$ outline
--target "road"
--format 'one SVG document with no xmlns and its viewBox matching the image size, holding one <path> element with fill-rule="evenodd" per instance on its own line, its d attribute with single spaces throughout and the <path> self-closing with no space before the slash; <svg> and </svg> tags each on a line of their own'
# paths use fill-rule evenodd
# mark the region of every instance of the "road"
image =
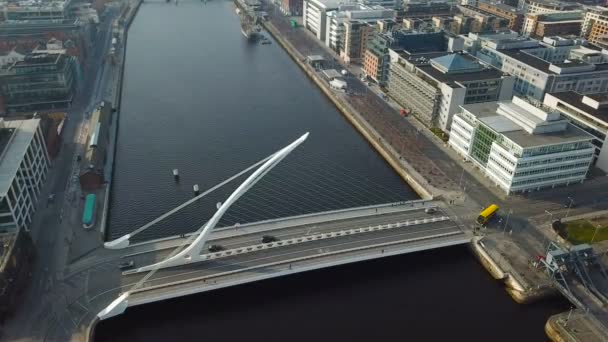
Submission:
<svg viewBox="0 0 608 342">
<path fill-rule="evenodd" d="M 63 271 L 68 259 L 70 244 L 79 242 L 74 240 L 74 230 L 81 229 L 80 225 L 74 226 L 63 220 L 63 216 L 69 215 L 69 192 L 73 191 L 71 175 L 75 172 L 75 155 L 80 147 L 77 138 L 86 116 L 107 93 L 111 71 L 106 65 L 105 58 L 111 39 L 111 22 L 117 11 L 110 8 L 101 17 L 96 40 L 92 45 L 88 62 L 83 71 L 84 79 L 72 105 L 68 110 L 68 116 L 62 133 L 63 145 L 57 158 L 55 159 L 39 198 L 44 199 L 39 202 L 30 230 L 37 254 L 37 262 L 33 265 L 31 284 L 25 293 L 21 305 L 11 318 L 6 323 L 3 339 L 12 341 L 20 338 L 32 340 L 43 340 L 47 328 L 57 316 L 61 315 L 62 308 L 55 303 L 64 300 L 71 290 L 62 283 Z M 47 207 L 45 199 L 52 193 L 56 194 L 56 201 Z"/>
</svg>

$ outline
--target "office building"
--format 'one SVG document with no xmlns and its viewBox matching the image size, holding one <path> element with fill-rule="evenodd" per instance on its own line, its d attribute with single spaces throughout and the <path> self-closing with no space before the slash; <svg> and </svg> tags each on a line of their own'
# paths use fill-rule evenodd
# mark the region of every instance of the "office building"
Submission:
<svg viewBox="0 0 608 342">
<path fill-rule="evenodd" d="M 477 57 L 509 74 L 514 75 L 516 79 L 514 90 L 516 94 L 532 97 L 541 101 L 546 93 L 558 92 L 572 90 L 581 93 L 595 93 L 608 91 L 608 63 L 606 63 L 608 52 L 591 49 L 584 46 L 581 40 L 556 37 L 545 37 L 542 42 L 534 40 L 509 40 L 505 43 L 510 44 L 510 48 L 496 49 L 489 44 L 485 44 L 476 54 Z M 503 42 L 494 42 L 494 46 L 504 47 Z"/>
<path fill-rule="evenodd" d="M 304 0 L 303 5 L 303 26 L 314 33 L 319 40 L 325 41 L 327 33 L 326 31 L 327 19 L 327 12 L 337 10 L 340 5 L 350 3 L 350 1 L 338 0 Z"/>
<path fill-rule="evenodd" d="M 394 20 L 395 16 L 394 10 L 386 9 L 379 7 L 372 8 L 356 4 L 351 5 L 340 5 L 337 10 L 328 12 L 327 13 L 326 35 L 325 40 L 326 45 L 338 53 L 347 62 L 358 62 L 362 56 L 362 47 L 365 47 L 368 39 L 374 29 L 372 26 L 378 21 L 387 20 Z"/>
<path fill-rule="evenodd" d="M 459 109 L 459 105 L 481 102 L 496 101 L 510 99 L 512 94 L 514 78 L 504 74 L 499 70 L 489 66 L 483 65 L 475 58 L 465 53 L 450 53 L 446 52 L 421 54 L 412 55 L 406 52 L 398 52 L 390 49 L 391 58 L 387 89 L 389 95 L 405 109 L 429 127 L 438 127 L 445 131 L 449 131 L 453 116 Z"/>
<path fill-rule="evenodd" d="M 589 169 L 594 155 L 593 136 L 563 119 L 558 112 L 548 110 L 515 96 L 512 101 L 481 103 L 461 106 L 461 113 L 455 115 L 450 133 L 449 145 L 459 153 L 478 167 L 501 189 L 508 194 L 532 191 L 563 185 L 583 182 Z"/>
<path fill-rule="evenodd" d="M 547 94 L 544 100 L 544 105 L 559 112 L 562 116 L 576 126 L 584 130 L 593 136 L 593 143 L 595 150 L 592 164 L 604 171 L 608 173 L 608 147 L 606 147 L 608 132 L 608 95 L 604 94 L 594 94 L 584 95 L 570 91 L 557 93 Z"/>
<path fill-rule="evenodd" d="M 80 68 L 74 57 L 59 53 L 34 53 L 26 56 L 23 61 L 19 61 L 0 69 L 0 92 L 4 97 L 6 113 L 11 114 L 21 112 L 29 112 L 59 109 L 64 109 L 70 106 L 77 89 L 80 78 Z M 40 83 L 42 78 L 44 82 Z"/>
<path fill-rule="evenodd" d="M 280 9 L 282 13 L 288 16 L 301 16 L 303 12 L 303 0 L 282 0 L 280 3 Z"/>
<path fill-rule="evenodd" d="M 0 180 L 0 232 L 6 232 L 15 231 L 22 228 L 27 228 L 31 222 L 40 194 L 41 189 L 49 167 L 49 159 L 39 119 L 19 120 L 7 121 L 0 119 Z"/>
<path fill-rule="evenodd" d="M 377 32 L 370 38 L 364 55 L 363 68 L 366 75 L 382 86 L 385 86 L 388 79 L 390 57 L 389 54 L 389 49 L 400 50 L 407 46 L 409 52 L 413 54 L 418 53 L 446 51 L 446 37 L 441 33 L 427 33 L 412 31 L 396 31 L 392 32 Z"/>
</svg>

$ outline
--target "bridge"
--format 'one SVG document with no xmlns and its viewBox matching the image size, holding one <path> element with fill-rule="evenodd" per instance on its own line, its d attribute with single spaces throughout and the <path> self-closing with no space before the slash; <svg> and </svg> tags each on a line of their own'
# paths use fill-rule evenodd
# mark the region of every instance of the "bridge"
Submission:
<svg viewBox="0 0 608 342">
<path fill-rule="evenodd" d="M 257 168 L 223 203 L 218 203 L 218 210 L 198 231 L 191 234 L 132 244 L 130 240 L 133 236 L 205 195 L 207 191 L 133 232 L 106 244 L 110 255 L 119 255 L 121 262 L 133 263 L 135 267 L 120 274 L 119 286 L 103 291 L 107 298 L 116 297 L 96 315 L 101 320 L 121 314 L 129 307 L 300 272 L 389 256 L 467 243 L 471 240 L 449 216 L 441 202 L 426 199 L 346 209 L 281 218 L 219 228 L 214 228 L 222 216 L 234 202 L 308 137 L 307 133 L 291 144 L 248 168 L 226 181 Z"/>
</svg>

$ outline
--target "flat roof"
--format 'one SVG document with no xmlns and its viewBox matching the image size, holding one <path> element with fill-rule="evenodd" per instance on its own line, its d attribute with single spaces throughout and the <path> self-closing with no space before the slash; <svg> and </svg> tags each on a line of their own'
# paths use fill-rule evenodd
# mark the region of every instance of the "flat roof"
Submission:
<svg viewBox="0 0 608 342">
<path fill-rule="evenodd" d="M 498 70 L 494 68 L 486 68 L 480 71 L 463 73 L 444 73 L 438 70 L 429 64 L 425 65 L 421 65 L 417 66 L 419 69 L 431 77 L 442 83 L 459 82 L 465 82 L 479 80 L 495 79 L 499 79 L 503 76 L 503 72 Z"/>
<path fill-rule="evenodd" d="M 603 93 L 599 94 L 589 94 L 585 95 L 577 93 L 573 91 L 565 91 L 567 92 L 551 93 L 549 94 L 589 115 L 594 117 L 600 120 L 608 123 L 608 108 L 602 108 L 596 109 L 582 102 L 584 96 L 590 97 L 597 100 L 602 96 L 607 96 Z"/>
<path fill-rule="evenodd" d="M 548 62 L 542 59 L 529 54 L 525 53 L 525 49 L 508 49 L 499 51 L 510 57 L 520 61 L 534 68 L 547 73 L 553 73 L 549 69 L 551 63 Z"/>
<path fill-rule="evenodd" d="M 524 129 L 502 133 L 503 135 L 517 144 L 522 147 L 527 148 L 538 146 L 553 145 L 588 140 L 592 140 L 593 136 L 579 128 L 571 124 L 568 124 L 566 129 L 558 132 L 537 134 L 528 134 Z"/>
<path fill-rule="evenodd" d="M 12 139 L 8 144 L 0 160 L 0 197 L 5 197 L 15 177 L 21 163 L 39 125 L 41 119 L 30 119 L 28 120 L 19 120 L 5 121 L 5 127 L 15 129 Z"/>
<path fill-rule="evenodd" d="M 461 108 L 474 114 L 478 119 L 490 116 L 494 116 L 497 115 L 497 110 L 499 106 L 497 102 L 482 102 L 480 103 L 476 103 L 472 104 L 462 105 Z"/>
<path fill-rule="evenodd" d="M 490 127 L 495 131 L 503 134 L 507 132 L 522 130 L 522 127 L 521 127 L 506 117 L 501 115 L 493 115 L 495 116 L 490 116 L 479 118 L 478 119 L 485 124 Z"/>
</svg>

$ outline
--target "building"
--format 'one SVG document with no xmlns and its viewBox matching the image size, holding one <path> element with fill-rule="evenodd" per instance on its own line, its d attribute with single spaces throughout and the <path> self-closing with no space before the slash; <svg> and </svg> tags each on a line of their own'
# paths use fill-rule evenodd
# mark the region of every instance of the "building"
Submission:
<svg viewBox="0 0 608 342">
<path fill-rule="evenodd" d="M 508 194 L 526 192 L 563 185 L 583 182 L 593 159 L 594 149 L 591 135 L 563 119 L 558 112 L 547 110 L 515 96 L 512 101 L 482 103 L 461 106 L 462 112 L 454 116 L 454 120 L 451 128 L 449 145 L 480 168 L 498 187 Z"/>
<path fill-rule="evenodd" d="M 546 36 L 566 36 L 571 35 L 578 36 L 580 35 L 583 22 L 583 11 L 566 11 L 564 12 L 530 14 L 526 15 L 521 32 L 523 35 L 535 38 L 541 39 Z"/>
<path fill-rule="evenodd" d="M 326 45 L 338 53 L 347 62 L 358 62 L 362 56 L 362 43 L 366 44 L 369 37 L 374 29 L 371 25 L 375 24 L 378 20 L 394 20 L 395 16 L 394 10 L 386 9 L 377 6 L 372 8 L 356 4 L 351 5 L 340 5 L 337 10 L 328 12 L 327 13 L 326 35 L 325 40 Z"/>
<path fill-rule="evenodd" d="M 46 1 L 42 1 L 26 0 L 28 1 L 10 2 L 0 10 L 2 10 L 5 20 L 25 21 L 54 20 L 66 19 L 70 15 L 69 10 L 71 4 L 71 0 L 61 1 L 56 0 Z"/>
<path fill-rule="evenodd" d="M 0 53 L 0 68 L 4 67 L 5 66 L 10 65 L 16 62 L 21 61 L 25 58 L 25 54 L 21 53 L 15 49 L 5 53 Z"/>
<path fill-rule="evenodd" d="M 280 4 L 280 9 L 282 13 L 288 16 L 301 16 L 303 12 L 303 0 L 282 0 Z"/>
<path fill-rule="evenodd" d="M 508 25 L 507 27 L 511 30 L 519 32 L 523 24 L 524 16 L 523 12 L 514 7 L 508 5 L 503 3 L 485 2 L 479 1 L 477 7 L 481 10 L 494 15 L 508 20 Z"/>
<path fill-rule="evenodd" d="M 91 46 L 96 33 L 95 25 L 90 23 L 81 21 L 77 19 L 65 19 L 61 20 L 52 20 L 20 21 L 0 22 L 0 53 L 6 53 L 15 49 L 25 54 L 30 52 L 46 42 L 53 40 L 62 41 L 62 46 L 68 55 L 76 57 L 82 68 L 87 61 L 90 46 Z"/>
<path fill-rule="evenodd" d="M 340 49 L 340 57 L 347 63 L 359 63 L 364 59 L 367 46 L 376 31 L 376 26 L 364 21 L 348 21 L 344 23 L 345 28 L 344 35 L 344 42 Z"/>
<path fill-rule="evenodd" d="M 504 74 L 499 70 L 489 66 L 483 65 L 475 58 L 465 53 L 450 53 L 446 52 L 422 54 L 415 55 L 391 50 L 391 58 L 388 82 L 388 94 L 405 109 L 429 127 L 438 127 L 445 131 L 449 131 L 453 116 L 459 109 L 459 105 L 482 102 L 506 100 L 511 98 L 514 78 Z"/>
<path fill-rule="evenodd" d="M 326 36 L 327 12 L 337 10 L 340 5 L 350 3 L 350 1 L 336 0 L 305 0 L 303 3 L 303 26 L 314 33 L 319 40 L 325 41 Z"/>
<path fill-rule="evenodd" d="M 476 56 L 486 62 L 516 77 L 515 88 L 515 93 L 524 96 L 529 96 L 541 101 L 546 93 L 559 92 L 571 90 L 581 93 L 594 93 L 608 91 L 608 52 L 590 49 L 582 45 L 584 41 L 557 37 L 545 37 L 542 42 L 534 40 L 507 40 L 510 48 L 496 49 L 487 43 L 477 52 Z M 504 47 L 503 42 L 495 42 L 494 46 Z"/>
<path fill-rule="evenodd" d="M 592 44 L 604 49 L 608 49 L 608 8 L 602 7 L 594 7 L 587 10 L 585 14 L 584 22 L 582 26 L 582 35 Z"/>
<path fill-rule="evenodd" d="M 412 31 L 396 31 L 392 32 L 377 32 L 370 38 L 364 55 L 363 68 L 366 75 L 382 86 L 385 86 L 388 79 L 390 57 L 389 54 L 389 49 L 400 50 L 407 46 L 410 53 L 420 53 L 429 52 L 446 51 L 446 39 L 442 33 L 427 33 Z"/>
<path fill-rule="evenodd" d="M 584 19 L 581 30 L 581 36 L 588 38 L 592 27 L 594 23 L 598 20 L 606 20 L 602 17 L 608 16 L 608 7 L 594 6 L 589 7 L 585 8 Z"/>
<path fill-rule="evenodd" d="M 447 16 L 452 14 L 452 8 L 451 4 L 444 2 L 407 2 L 409 3 L 404 3 L 403 8 L 396 9 L 396 13 L 397 21 L 401 21 L 406 18 L 429 19 L 435 16 Z"/>
<path fill-rule="evenodd" d="M 111 103 L 105 101 L 100 103 L 98 107 L 93 112 L 89 121 L 89 134 L 87 138 L 88 143 L 83 157 L 81 161 L 81 169 L 79 177 L 80 184 L 82 189 L 88 191 L 93 191 L 98 189 L 105 183 L 104 170 L 107 154 L 107 147 L 109 143 L 109 134 L 112 112 L 112 108 Z"/>
<path fill-rule="evenodd" d="M 582 9 L 582 5 L 574 2 L 568 2 L 553 0 L 519 0 L 518 8 L 527 14 L 548 13 L 564 11 L 573 11 Z"/>
<path fill-rule="evenodd" d="M 0 70 L 0 93 L 3 95 L 7 114 L 58 109 L 63 109 L 69 107 L 78 88 L 78 84 L 81 78 L 79 65 L 74 57 L 59 53 L 34 53 L 26 56 L 23 61 L 18 61 Z M 44 82 L 39 81 L 44 78 Z"/>
<path fill-rule="evenodd" d="M 26 228 L 31 222 L 39 197 L 50 163 L 42 131 L 40 125 L 40 119 L 18 120 L 7 121 L 0 119 L 0 147 L 2 151 L 0 155 L 0 232 L 13 232 L 19 229 Z"/>
<path fill-rule="evenodd" d="M 566 92 L 547 94 L 544 100 L 544 105 L 557 111 L 574 125 L 584 130 L 594 137 L 593 142 L 595 149 L 594 157 L 592 164 L 604 171 L 608 173 L 608 147 L 604 148 L 608 134 L 608 96 L 605 94 L 599 94 L 583 95 L 571 91 Z"/>
<path fill-rule="evenodd" d="M 368 7 L 380 6 L 386 9 L 393 9 L 397 8 L 401 6 L 401 0 L 357 0 L 357 2 L 361 5 Z"/>
<path fill-rule="evenodd" d="M 507 29 L 509 25 L 509 20 L 472 6 L 462 5 L 457 5 L 458 9 L 461 14 L 459 17 L 464 17 L 462 18 L 458 29 L 454 29 L 454 33 L 459 34 L 467 32 L 494 32 L 501 29 Z M 465 21 L 464 18 L 470 18 L 470 21 Z"/>
</svg>

